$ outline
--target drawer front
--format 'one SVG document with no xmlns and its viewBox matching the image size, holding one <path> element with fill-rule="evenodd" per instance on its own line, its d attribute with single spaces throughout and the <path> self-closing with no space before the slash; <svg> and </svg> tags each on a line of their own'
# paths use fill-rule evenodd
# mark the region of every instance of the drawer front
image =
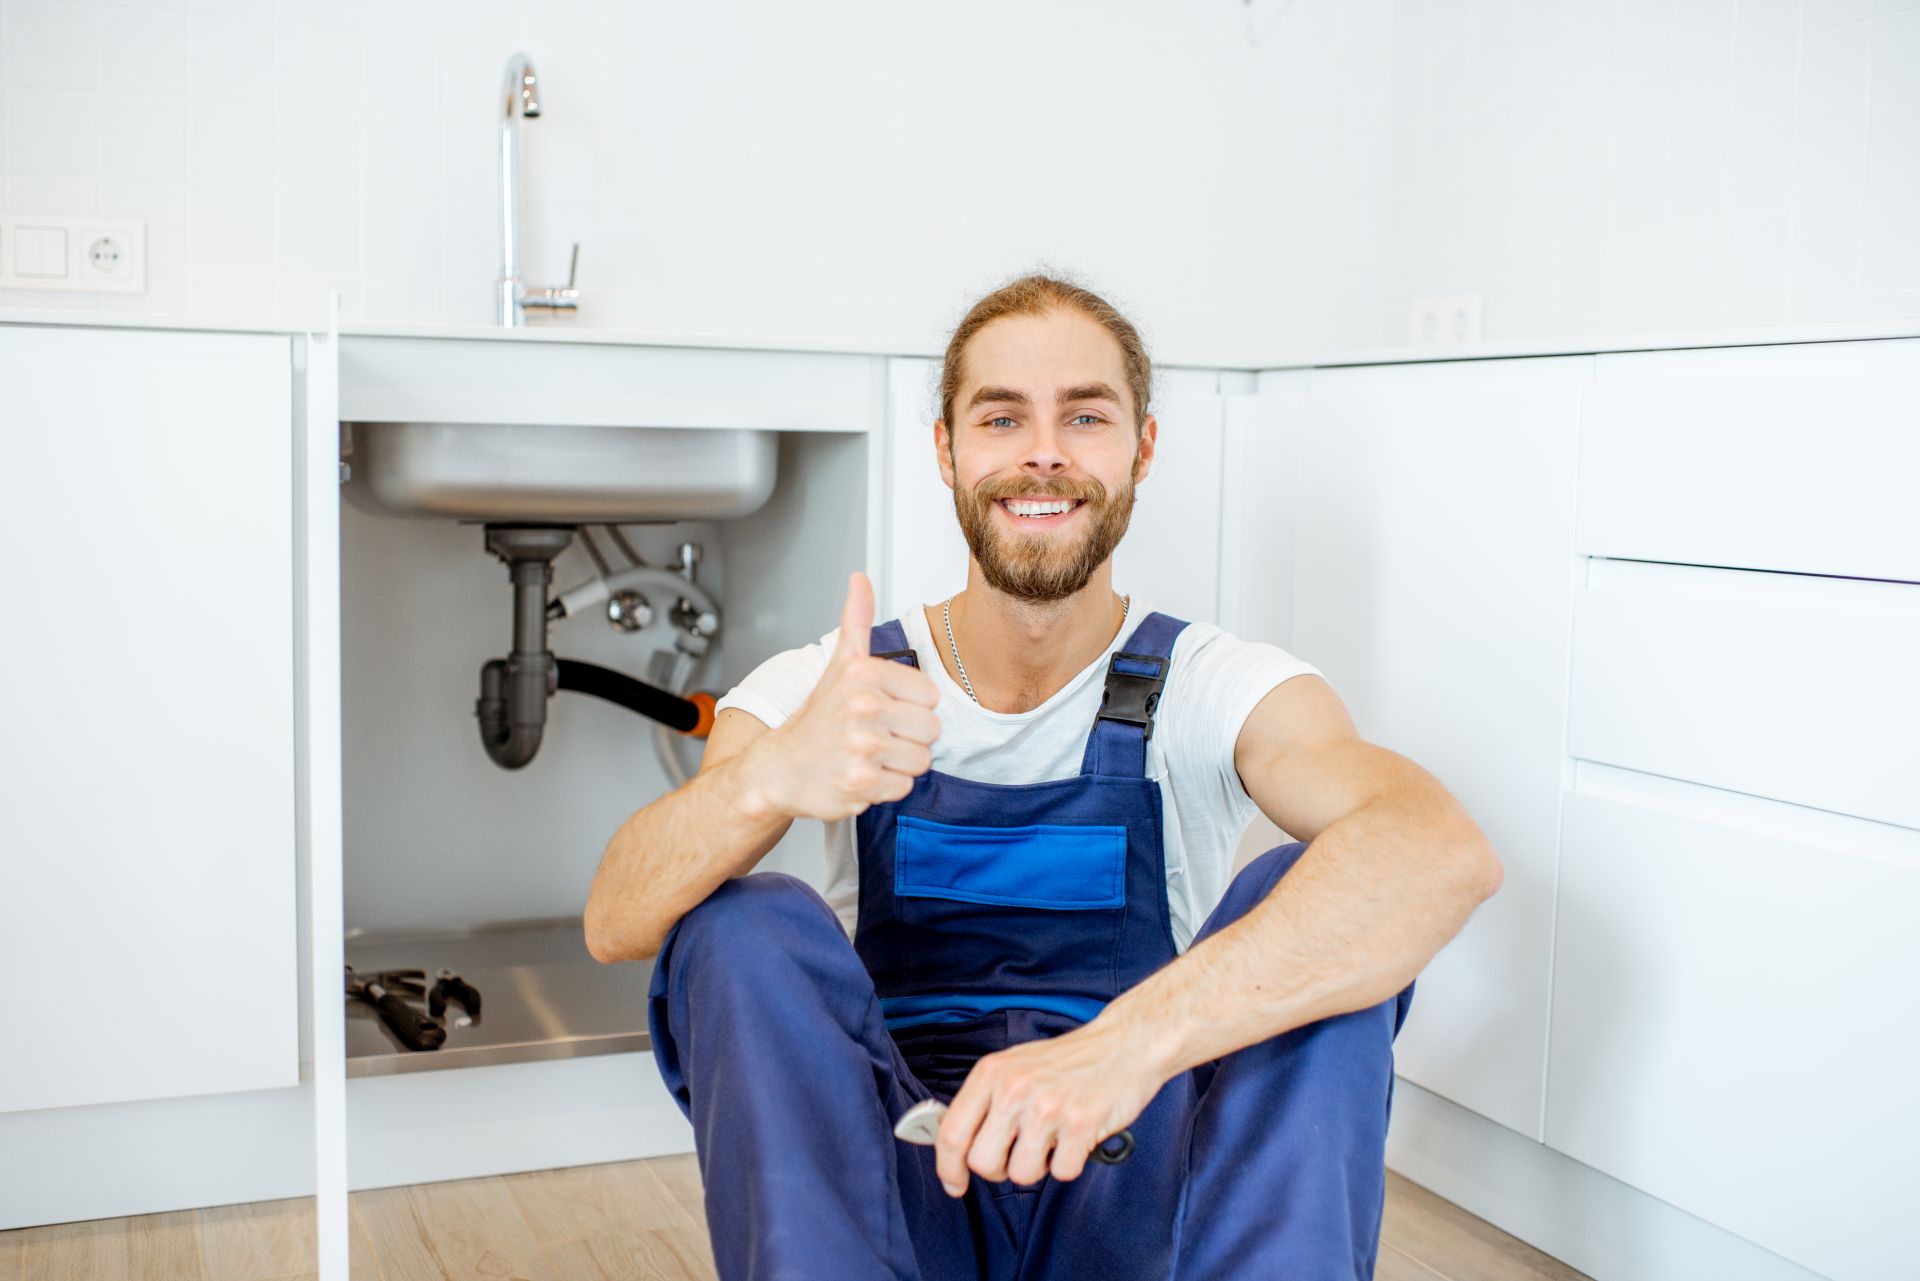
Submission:
<svg viewBox="0 0 1920 1281">
<path fill-rule="evenodd" d="M 1920 581 L 1920 501 L 1915 501 L 1913 477 L 1920 474 L 1920 339 L 1600 356 L 1583 426 L 1576 536 L 1579 550 L 1589 555 Z"/>
<path fill-rule="evenodd" d="M 1594 559 L 1584 588 L 1576 594 L 1568 754 L 1591 760 L 1920 829 L 1920 592 L 1907 584 Z"/>
<path fill-rule="evenodd" d="M 1920 1057 L 1920 1021 L 1910 1015 L 1920 980 L 1920 832 L 1584 764 L 1566 796 L 1555 948 L 1545 1138 L 1547 1145 L 1818 1272 L 1849 1281 L 1912 1276 L 1913 1151 L 1920 1150 L 1920 1093 L 1911 1088 L 1911 1067 Z"/>
</svg>

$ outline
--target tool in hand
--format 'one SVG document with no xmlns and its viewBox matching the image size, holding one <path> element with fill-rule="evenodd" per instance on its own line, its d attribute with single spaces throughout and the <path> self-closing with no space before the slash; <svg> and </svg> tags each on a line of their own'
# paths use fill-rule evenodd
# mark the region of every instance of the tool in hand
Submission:
<svg viewBox="0 0 1920 1281">
<path fill-rule="evenodd" d="M 438 1049 L 446 1040 L 446 1029 L 438 1019 L 422 1013 L 407 1001 L 403 993 L 419 994 L 425 990 L 424 970 L 393 970 L 360 977 L 349 963 L 345 968 L 346 995 L 361 1000 L 374 1008 L 383 1022 L 408 1049 L 417 1051 Z"/>
<path fill-rule="evenodd" d="M 939 1124 L 949 1106 L 937 1099 L 927 1099 L 915 1104 L 900 1117 L 894 1129 L 895 1137 L 924 1146 L 932 1146 L 936 1141 Z M 1090 1158 L 1107 1164 L 1116 1164 L 1127 1159 L 1134 1151 L 1134 1140 L 1130 1129 L 1123 1129 L 1095 1146 L 1090 1153 Z M 1120 1146 L 1110 1151 L 1106 1145 L 1117 1140 Z"/>
<path fill-rule="evenodd" d="M 477 988 L 468 983 L 453 969 L 443 967 L 438 973 L 436 982 L 428 995 L 428 1011 L 432 1017 L 438 1019 L 444 1017 L 449 999 L 461 1006 L 466 1012 L 454 1020 L 454 1027 L 469 1027 L 479 1019 L 481 1006 L 481 995 Z"/>
</svg>

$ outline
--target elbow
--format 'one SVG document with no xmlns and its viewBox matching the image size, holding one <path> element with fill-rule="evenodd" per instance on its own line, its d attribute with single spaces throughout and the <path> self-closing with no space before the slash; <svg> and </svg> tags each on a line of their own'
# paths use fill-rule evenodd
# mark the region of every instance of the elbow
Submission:
<svg viewBox="0 0 1920 1281">
<path fill-rule="evenodd" d="M 1476 894 L 1481 902 L 1494 896 L 1502 886 L 1504 879 L 1503 865 L 1491 847 L 1483 842 L 1470 864 Z"/>
<path fill-rule="evenodd" d="M 612 964 L 643 959 L 657 954 L 659 946 L 647 947 L 644 940 L 636 937 L 631 929 L 623 930 L 606 918 L 604 913 L 596 911 L 594 904 L 590 901 L 583 916 L 583 932 L 586 948 L 592 959 L 601 964 Z"/>
</svg>

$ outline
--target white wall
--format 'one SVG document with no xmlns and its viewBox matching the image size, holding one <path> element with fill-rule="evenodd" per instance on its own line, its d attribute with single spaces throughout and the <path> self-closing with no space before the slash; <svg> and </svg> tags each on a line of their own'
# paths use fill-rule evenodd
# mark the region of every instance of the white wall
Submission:
<svg viewBox="0 0 1920 1281">
<path fill-rule="evenodd" d="M 1247 15 L 1238 0 L 1170 5 L 1155 0 L 901 4 L 886 0 L 675 4 L 537 0 L 410 0 L 272 4 L 270 0 L 151 0 L 140 7 L 8 0 L 0 14 L 5 82 L 3 167 L 8 211 L 126 215 L 147 219 L 151 291 L 143 298 L 0 292 L 0 303 L 300 319 L 316 315 L 329 285 L 343 289 L 349 319 L 490 323 L 497 262 L 495 99 L 508 53 L 528 49 L 541 78 L 546 116 L 525 126 L 527 272 L 537 284 L 564 278 L 569 242 L 580 240 L 584 325 L 735 335 L 781 334 L 930 351 L 976 293 L 1042 260 L 1080 272 L 1138 315 L 1156 347 L 1208 353 L 1243 347 L 1255 294 L 1238 260 L 1247 238 L 1238 143 L 1247 125 Z"/>
<path fill-rule="evenodd" d="M 1392 171 L 1381 251 L 1387 259 L 1377 321 L 1381 341 L 1406 341 L 1409 296 L 1482 292 L 1486 338 L 1507 339 L 1920 317 L 1920 49 L 1920 0 L 1400 0 L 1394 5 Z"/>
<path fill-rule="evenodd" d="M 1012 273 L 1045 263 L 1081 273 L 1133 314 L 1161 357 L 1253 363 L 1291 349 L 1402 344 L 1415 295 L 1481 292 L 1487 338 L 1512 340 L 1920 316 L 1920 102 L 1920 0 L 1054 0 L 615 3 L 610 0 L 143 0 L 125 5 L 7 0 L 0 8 L 0 163 L 7 211 L 136 216 L 148 221 L 151 292 L 138 298 L 0 291 L 0 304 L 309 319 L 337 286 L 350 319 L 489 323 L 496 260 L 493 101 L 506 53 L 523 46 L 536 57 L 549 114 L 526 127 L 526 265 L 537 284 L 562 277 L 570 240 L 582 241 L 583 326 L 748 336 L 789 335 L 930 353 L 970 299 Z"/>
</svg>

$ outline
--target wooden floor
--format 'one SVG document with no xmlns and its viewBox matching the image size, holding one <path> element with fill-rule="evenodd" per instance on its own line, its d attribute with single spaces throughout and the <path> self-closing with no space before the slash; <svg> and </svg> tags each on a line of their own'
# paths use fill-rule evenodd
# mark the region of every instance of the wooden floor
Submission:
<svg viewBox="0 0 1920 1281">
<path fill-rule="evenodd" d="M 716 1277 L 706 1235 L 696 1158 L 685 1156 L 352 1193 L 351 1268 L 353 1281 L 634 1281 L 699 1281 Z M 314 1248 L 311 1198 L 0 1232 L 0 1281 L 290 1281 L 313 1276 Z M 1391 1172 L 1375 1281 L 1582 1281 L 1582 1275 Z"/>
</svg>

